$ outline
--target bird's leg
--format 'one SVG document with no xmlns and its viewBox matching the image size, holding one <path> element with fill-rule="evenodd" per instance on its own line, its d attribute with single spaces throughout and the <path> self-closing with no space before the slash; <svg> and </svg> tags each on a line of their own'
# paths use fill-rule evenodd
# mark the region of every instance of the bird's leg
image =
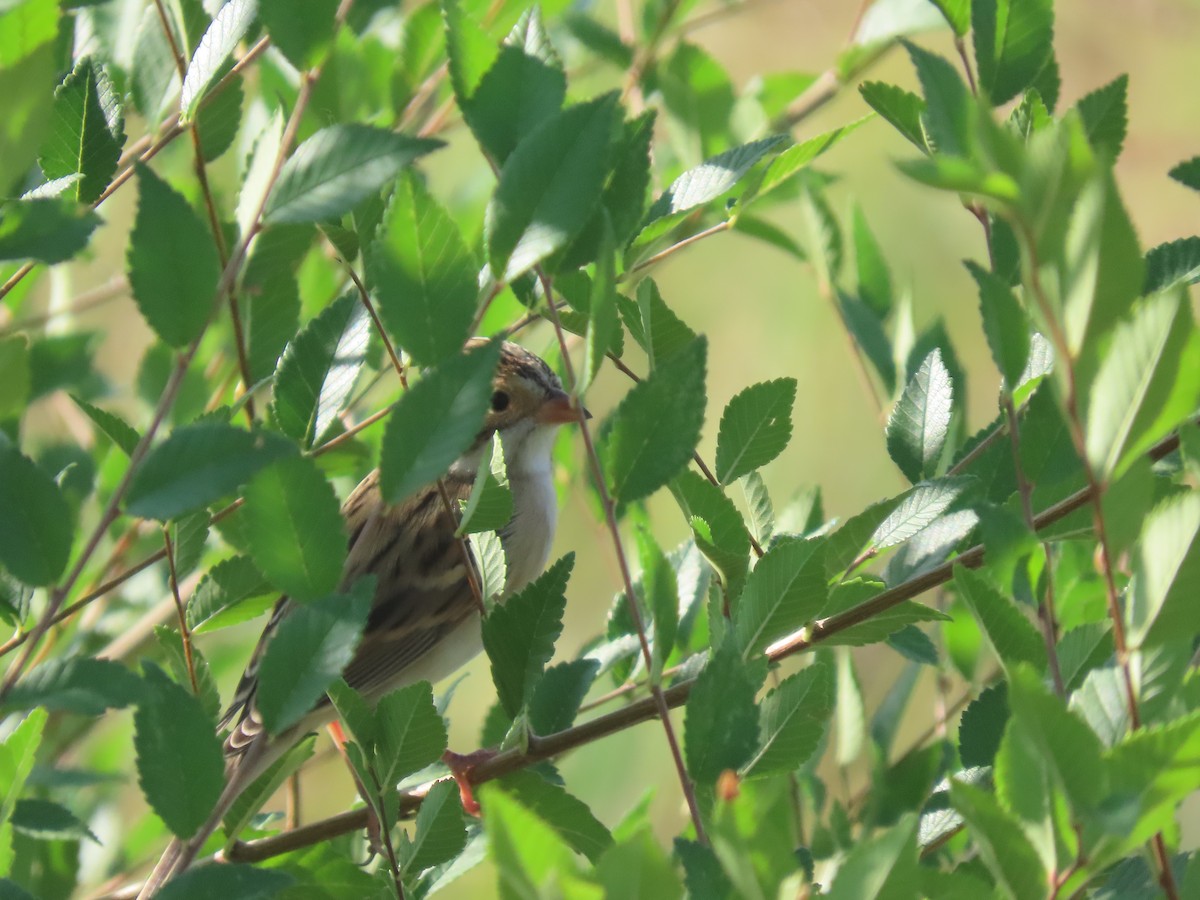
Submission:
<svg viewBox="0 0 1200 900">
<path fill-rule="evenodd" d="M 470 778 L 472 771 L 478 766 L 496 756 L 498 751 L 491 749 L 481 749 L 468 754 L 461 754 L 448 750 L 442 755 L 442 761 L 449 769 L 452 776 L 458 785 L 463 808 L 468 814 L 478 817 L 480 813 L 480 807 L 473 794 L 473 788 Z"/>
</svg>

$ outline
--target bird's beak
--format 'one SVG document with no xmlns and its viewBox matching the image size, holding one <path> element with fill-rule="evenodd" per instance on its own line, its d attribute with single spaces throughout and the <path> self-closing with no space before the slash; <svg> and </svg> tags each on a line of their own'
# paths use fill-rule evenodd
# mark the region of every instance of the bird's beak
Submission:
<svg viewBox="0 0 1200 900">
<path fill-rule="evenodd" d="M 536 415 L 537 421 L 541 424 L 552 424 L 557 425 L 580 422 L 593 417 L 584 407 L 573 405 L 571 398 L 567 393 L 560 391 L 555 391 L 548 399 L 543 402 Z"/>
</svg>

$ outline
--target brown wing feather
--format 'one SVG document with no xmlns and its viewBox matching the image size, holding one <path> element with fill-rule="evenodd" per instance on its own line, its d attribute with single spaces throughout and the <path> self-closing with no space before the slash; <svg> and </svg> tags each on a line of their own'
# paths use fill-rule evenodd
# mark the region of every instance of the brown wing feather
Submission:
<svg viewBox="0 0 1200 900">
<path fill-rule="evenodd" d="M 362 641 L 343 674 L 349 685 L 370 698 L 382 692 L 400 673 L 436 645 L 442 636 L 473 614 L 475 607 L 459 543 L 454 533 L 458 520 L 446 512 L 434 485 L 422 490 L 400 506 L 389 508 L 381 502 L 377 469 L 364 478 L 341 507 L 349 536 L 349 549 L 340 588 L 347 589 L 365 574 L 375 574 L 377 581 L 375 596 Z M 219 727 L 234 726 L 224 746 L 228 755 L 240 754 L 264 728 L 255 703 L 258 667 L 279 624 L 294 607 L 284 596 L 277 603 Z M 469 495 L 471 480 L 448 478 L 444 482 L 452 503 Z M 323 697 L 317 708 L 329 702 Z"/>
</svg>

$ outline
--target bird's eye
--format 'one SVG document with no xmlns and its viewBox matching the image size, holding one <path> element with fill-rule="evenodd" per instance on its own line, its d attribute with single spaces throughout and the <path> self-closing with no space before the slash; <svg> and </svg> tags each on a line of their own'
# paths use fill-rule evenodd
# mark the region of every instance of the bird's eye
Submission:
<svg viewBox="0 0 1200 900">
<path fill-rule="evenodd" d="M 493 393 L 491 400 L 491 409 L 495 412 L 502 412 L 509 406 L 510 398 L 506 392 L 498 390 Z"/>
</svg>

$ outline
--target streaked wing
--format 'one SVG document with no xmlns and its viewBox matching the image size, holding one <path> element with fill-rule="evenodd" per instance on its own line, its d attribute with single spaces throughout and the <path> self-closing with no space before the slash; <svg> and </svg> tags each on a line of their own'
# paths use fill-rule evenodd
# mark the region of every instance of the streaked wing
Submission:
<svg viewBox="0 0 1200 900">
<path fill-rule="evenodd" d="M 344 591 L 365 574 L 377 577 L 374 601 L 360 645 L 343 675 L 349 685 L 372 700 L 388 689 L 406 669 L 437 645 L 443 636 L 474 613 L 475 606 L 459 542 L 455 536 L 456 518 L 447 513 L 434 485 L 422 490 L 400 506 L 388 509 L 381 501 L 376 469 L 359 484 L 341 508 L 349 536 L 349 548 L 341 586 Z M 258 668 L 266 648 L 280 623 L 294 607 L 287 598 L 280 598 L 262 634 L 220 727 L 237 721 L 225 744 L 227 754 L 239 754 L 262 730 L 261 718 L 254 703 Z M 469 495 L 471 480 L 448 478 L 443 481 L 453 506 Z M 323 696 L 317 708 L 329 703 Z"/>
</svg>

